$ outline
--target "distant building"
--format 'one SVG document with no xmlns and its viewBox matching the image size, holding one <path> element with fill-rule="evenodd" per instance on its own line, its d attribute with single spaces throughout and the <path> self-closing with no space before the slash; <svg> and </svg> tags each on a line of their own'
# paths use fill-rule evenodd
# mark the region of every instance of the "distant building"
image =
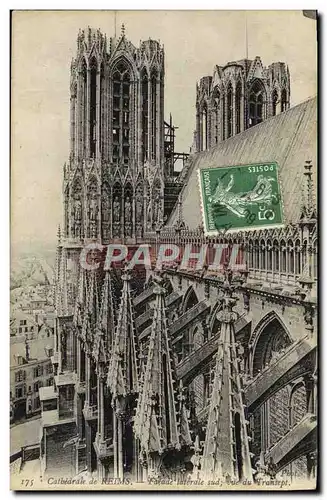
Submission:
<svg viewBox="0 0 327 500">
<path fill-rule="evenodd" d="M 13 317 L 10 320 L 10 336 L 20 335 L 24 335 L 28 338 L 34 337 L 38 332 L 38 325 L 34 317 L 24 312 L 19 311 L 15 310 Z"/>
<path fill-rule="evenodd" d="M 11 337 L 10 362 L 10 383 L 11 421 L 36 414 L 40 409 L 39 389 L 44 386 L 51 386 L 53 383 L 53 373 L 51 359 L 53 352 L 53 336 L 40 338 L 29 340 L 24 336 Z"/>
<path fill-rule="evenodd" d="M 196 151 L 199 152 L 207 149 L 261 122 L 286 110 L 290 107 L 290 78 L 288 66 L 282 62 L 276 62 L 267 67 L 263 66 L 261 59 L 257 56 L 254 60 L 245 59 L 234 62 L 229 62 L 224 66 L 215 66 L 213 76 L 203 76 L 196 88 Z"/>
</svg>

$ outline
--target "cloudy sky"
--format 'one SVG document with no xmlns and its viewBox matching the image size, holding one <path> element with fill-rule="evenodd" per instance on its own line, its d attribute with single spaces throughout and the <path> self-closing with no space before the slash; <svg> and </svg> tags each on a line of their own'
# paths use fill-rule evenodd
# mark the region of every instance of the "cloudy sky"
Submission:
<svg viewBox="0 0 327 500">
<path fill-rule="evenodd" d="M 114 35 L 115 24 L 113 11 L 53 12 L 49 11 L 35 12 L 13 13 L 12 46 L 12 127 L 11 200 L 12 244 L 15 249 L 45 242 L 47 246 L 56 241 L 57 226 L 62 217 L 61 187 L 62 183 L 62 167 L 68 156 L 69 148 L 69 93 L 70 63 L 76 48 L 76 37 L 79 29 L 89 26 L 101 29 L 109 37 Z M 250 59 L 260 55 L 265 66 L 275 61 L 285 61 L 289 66 L 291 77 L 291 106 L 295 105 L 316 94 L 316 45 L 315 22 L 304 17 L 300 11 L 117 11 L 116 22 L 118 36 L 122 22 L 126 27 L 126 35 L 137 47 L 140 41 L 148 38 L 157 39 L 164 45 L 166 67 L 165 90 L 165 118 L 171 111 L 175 124 L 180 128 L 177 132 L 177 150 L 187 152 L 191 144 L 195 125 L 195 84 L 202 76 L 212 75 L 214 64 L 222 65 L 246 56 L 245 18 L 248 26 L 248 54 Z"/>
</svg>

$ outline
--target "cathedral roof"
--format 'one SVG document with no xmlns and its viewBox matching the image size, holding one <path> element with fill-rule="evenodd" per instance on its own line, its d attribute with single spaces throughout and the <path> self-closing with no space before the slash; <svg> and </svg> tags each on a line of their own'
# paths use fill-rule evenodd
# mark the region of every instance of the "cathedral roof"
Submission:
<svg viewBox="0 0 327 500">
<path fill-rule="evenodd" d="M 279 176 L 284 206 L 285 223 L 298 222 L 300 217 L 303 200 L 301 196 L 303 189 L 303 166 L 306 160 L 312 160 L 313 166 L 313 191 L 316 191 L 317 133 L 317 98 L 312 98 L 245 131 L 222 142 L 213 148 L 194 155 L 190 163 L 185 184 L 181 192 L 182 207 L 185 224 L 191 229 L 196 229 L 202 222 L 198 181 L 198 169 L 211 168 L 266 162 L 277 162 L 279 166 Z M 178 207 L 176 203 L 167 225 L 171 226 L 175 225 L 178 219 Z"/>
</svg>

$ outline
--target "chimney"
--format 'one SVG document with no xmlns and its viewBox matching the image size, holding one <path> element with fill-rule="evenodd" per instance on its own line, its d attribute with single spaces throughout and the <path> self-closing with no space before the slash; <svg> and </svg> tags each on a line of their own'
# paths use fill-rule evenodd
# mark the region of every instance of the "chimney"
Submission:
<svg viewBox="0 0 327 500">
<path fill-rule="evenodd" d="M 30 354 L 30 348 L 28 344 L 26 337 L 25 339 L 25 357 L 27 362 L 29 362 Z"/>
</svg>

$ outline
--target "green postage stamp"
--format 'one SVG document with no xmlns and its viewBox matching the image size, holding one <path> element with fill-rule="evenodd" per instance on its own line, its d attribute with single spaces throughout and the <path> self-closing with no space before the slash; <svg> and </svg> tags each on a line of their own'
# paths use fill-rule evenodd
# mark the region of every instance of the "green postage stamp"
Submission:
<svg viewBox="0 0 327 500">
<path fill-rule="evenodd" d="M 278 176 L 278 164 L 274 162 L 256 164 L 199 169 L 199 180 L 204 230 L 207 235 L 215 235 L 221 231 L 233 231 L 248 230 L 269 227 L 279 227 L 283 225 L 283 209 Z"/>
</svg>

